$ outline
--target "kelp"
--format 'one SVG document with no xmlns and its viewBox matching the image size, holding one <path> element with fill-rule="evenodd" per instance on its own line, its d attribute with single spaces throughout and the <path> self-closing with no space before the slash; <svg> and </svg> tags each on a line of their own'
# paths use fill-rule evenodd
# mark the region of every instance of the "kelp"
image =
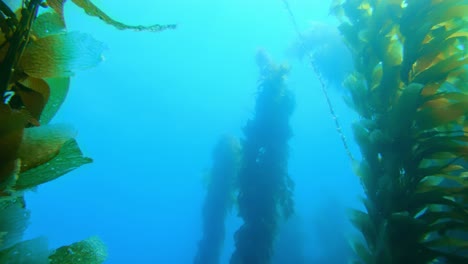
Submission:
<svg viewBox="0 0 468 264">
<path fill-rule="evenodd" d="M 23 233 L 26 229 L 29 221 L 30 216 L 30 212 L 24 206 L 25 203 L 23 197 L 6 198 L 0 197 L 0 215 L 4 216 L 7 215 L 10 217 L 0 217 L 0 253 L 4 250 L 13 246 L 20 241 L 21 241 Z"/>
<path fill-rule="evenodd" d="M 64 27 L 57 18 L 57 14 L 46 12 L 41 14 L 30 29 L 28 35 L 32 36 L 30 41 L 26 44 L 21 56 L 15 66 L 12 76 L 4 94 L 1 114 L 3 122 L 0 131 L 0 141 L 3 147 L 0 151 L 2 157 L 3 169 L 0 169 L 1 177 L 6 182 L 13 178 L 18 178 L 15 172 L 20 156 L 20 147 L 29 144 L 27 140 L 23 141 L 23 132 L 25 127 L 38 126 L 42 123 L 44 125 L 50 121 L 66 97 L 69 83 L 68 77 L 76 70 L 93 66 L 99 62 L 101 57 L 100 50 L 101 44 L 95 41 L 88 35 L 76 32 L 68 33 Z M 13 45 L 9 40 L 5 38 L 5 46 Z M 39 146 L 36 151 L 44 151 L 43 146 Z M 8 61 L 3 61 L 1 66 L 5 66 Z M 44 131 L 52 131 L 46 127 Z M 0 185 L 6 186 L 0 180 Z M 48 41 L 52 39 L 62 41 Z M 48 159 L 41 162 L 46 163 Z"/>
<path fill-rule="evenodd" d="M 10 10 L 8 6 L 3 6 L 5 11 L 3 13 L 11 17 L 6 17 L 4 21 L 6 25 L 3 27 L 2 31 L 5 38 L 1 44 L 7 46 L 8 50 L 0 65 L 0 95 L 3 95 L 13 81 L 12 80 L 16 74 L 15 70 L 19 62 L 24 50 L 29 42 L 29 39 L 32 25 L 36 17 L 41 0 L 32 0 L 25 3 L 26 8 L 21 8 L 21 19 L 17 19 L 15 14 Z M 19 23 L 13 23 L 17 21 Z"/>
<path fill-rule="evenodd" d="M 225 228 L 224 224 L 226 215 L 232 207 L 234 202 L 233 198 L 237 189 L 236 185 L 239 168 L 240 158 L 241 152 L 239 139 L 226 135 L 219 139 L 212 153 L 213 163 L 209 175 L 209 180 L 207 187 L 202 213 L 202 224 L 203 236 L 198 245 L 198 250 L 194 260 L 194 264 L 215 264 L 219 263 L 225 236 Z"/>
<path fill-rule="evenodd" d="M 91 237 L 87 239 L 79 242 L 77 242 L 67 246 L 63 246 L 55 250 L 50 254 L 48 263 L 53 264 L 98 264 L 102 263 L 106 260 L 107 256 L 107 251 L 106 247 L 102 241 L 97 237 Z"/>
<path fill-rule="evenodd" d="M 241 141 L 242 151 L 242 157 L 239 174 L 239 191 L 237 199 L 239 210 L 239 216 L 245 221 L 235 234 L 235 250 L 231 258 L 230 262 L 234 264 L 243 263 L 270 263 L 273 254 L 274 242 L 280 218 L 288 218 L 293 212 L 293 183 L 288 174 L 288 141 L 292 135 L 289 121 L 294 109 L 294 98 L 292 93 L 285 84 L 285 79 L 289 69 L 285 65 L 275 65 L 264 51 L 259 51 L 256 58 L 261 74 L 258 86 L 254 117 L 248 121 L 243 131 L 245 136 Z"/>
<path fill-rule="evenodd" d="M 90 46 L 66 31 L 65 26 L 58 21 L 56 14 L 47 12 L 41 14 L 36 21 L 36 16 L 40 1 L 30 1 L 25 3 L 19 11 L 13 12 L 2 2 L 3 24 L 2 28 L 2 53 L 0 68 L 2 95 L 0 108 L 0 263 L 49 263 L 49 252 L 45 237 L 22 242 L 22 236 L 29 219 L 29 212 L 25 207 L 23 192 L 58 177 L 91 161 L 83 156 L 74 138 L 76 134 L 68 126 L 47 125 L 65 98 L 69 82 L 60 72 L 49 70 L 62 67 L 60 63 L 68 65 L 67 70 L 71 72 L 78 69 L 69 54 L 59 59 L 54 54 L 67 52 L 79 57 L 77 52 L 84 52 L 77 47 Z M 70 35 L 75 43 L 55 43 L 46 40 L 52 38 L 70 38 Z M 42 126 L 39 120 L 43 121 Z"/>
<path fill-rule="evenodd" d="M 78 70 L 85 70 L 95 66 L 102 61 L 102 54 L 104 50 L 104 46 L 101 42 L 97 41 L 88 34 L 77 32 L 70 32 L 66 34 L 59 34 L 49 35 L 32 42 L 25 51 L 23 59 L 18 66 L 24 73 L 31 77 L 40 78 L 49 78 L 68 77 Z"/>
<path fill-rule="evenodd" d="M 347 102 L 362 118 L 353 125 L 355 137 L 361 149 L 363 158 L 356 170 L 364 188 L 366 196 L 363 200 L 366 211 L 350 211 L 351 220 L 363 236 L 364 241 L 357 240 L 352 243 L 357 257 L 353 263 L 468 263 L 468 185 L 467 177 L 468 161 L 468 99 L 466 46 L 468 39 L 467 0 L 434 1 L 416 0 L 399 1 L 391 0 L 383 1 L 342 0 L 333 2 L 332 11 L 341 21 L 340 29 L 348 46 L 353 53 L 356 71 L 345 82 L 350 94 Z"/>
<path fill-rule="evenodd" d="M 128 29 L 138 31 L 144 31 L 157 32 L 169 29 L 175 29 L 177 26 L 174 24 L 170 24 L 166 25 L 158 24 L 148 26 L 136 25 L 138 26 L 128 25 L 113 19 L 95 5 L 91 1 L 87 0 L 72 0 L 73 3 L 84 10 L 89 16 L 97 17 L 106 23 L 113 26 L 117 29 L 124 30 Z M 47 0 L 47 4 L 51 6 L 60 16 L 62 21 L 64 21 L 63 16 L 63 6 L 66 1 L 64 0 Z"/>
<path fill-rule="evenodd" d="M 43 264 L 49 264 L 48 255 L 47 241 L 45 237 L 40 237 L 30 240 L 22 241 L 4 250 L 0 251 L 0 263 L 20 263 Z"/>
<path fill-rule="evenodd" d="M 93 67 L 102 60 L 103 45 L 87 34 L 67 31 L 63 14 L 63 5 L 65 1 L 20 0 L 7 2 L 0 1 L 0 127 L 0 263 L 102 263 L 107 255 L 104 244 L 98 239 L 93 238 L 60 248 L 50 254 L 44 237 L 22 242 L 22 236 L 29 220 L 29 212 L 26 208 L 23 197 L 24 191 L 55 179 L 93 160 L 83 155 L 75 139 L 75 132 L 67 126 L 49 124 L 68 94 L 70 76 L 76 71 Z M 132 27 L 111 19 L 90 1 L 73 1 L 90 15 L 98 17 L 120 29 L 128 29 L 158 31 L 175 26 Z"/>
</svg>

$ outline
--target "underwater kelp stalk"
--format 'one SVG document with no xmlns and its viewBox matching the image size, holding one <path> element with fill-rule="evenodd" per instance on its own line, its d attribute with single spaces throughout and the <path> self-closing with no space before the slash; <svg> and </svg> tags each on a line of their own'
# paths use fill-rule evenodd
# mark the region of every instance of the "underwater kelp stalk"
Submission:
<svg viewBox="0 0 468 264">
<path fill-rule="evenodd" d="M 332 10 L 341 22 L 340 29 L 353 53 L 356 71 L 345 83 L 350 92 L 349 104 L 361 117 L 353 126 L 355 137 L 361 149 L 363 158 L 356 169 L 365 191 L 366 196 L 363 200 L 367 212 L 353 210 L 351 220 L 364 236 L 364 241 L 354 241 L 354 249 L 357 254 L 356 263 L 386 264 L 391 263 L 468 263 L 468 72 L 466 50 L 468 42 L 468 0 L 434 0 L 378 1 L 340 0 L 333 3 Z"/>
<path fill-rule="evenodd" d="M 341 90 L 342 88 L 342 84 L 346 77 L 353 72 L 353 63 L 351 54 L 349 50 L 342 40 L 342 37 L 337 27 L 320 21 L 312 21 L 306 30 L 302 31 L 297 40 L 293 42 L 287 52 L 299 59 L 304 59 L 308 60 L 312 59 L 323 79 L 327 82 L 328 86 Z"/>
<path fill-rule="evenodd" d="M 298 37 L 298 41 L 295 48 L 301 57 L 306 56 L 310 64 L 320 83 L 321 90 L 324 95 L 330 113 L 334 121 L 336 129 L 339 135 L 347 155 L 352 162 L 355 160 L 349 148 L 348 144 L 338 117 L 336 114 L 329 95 L 327 82 L 332 84 L 341 87 L 343 78 L 348 75 L 352 67 L 348 66 L 348 60 L 349 54 L 348 50 L 343 50 L 342 45 L 338 44 L 334 30 L 329 27 L 322 24 L 316 24 L 315 29 L 313 27 L 307 34 L 303 34 L 300 30 L 293 12 L 287 0 L 282 0 L 288 13 L 295 30 Z M 341 53 L 342 58 L 338 60 L 330 63 L 330 58 L 328 55 L 332 54 L 336 55 Z M 333 41 L 324 41 L 323 38 L 329 38 Z M 337 66 L 333 66 L 334 62 Z"/>
<path fill-rule="evenodd" d="M 274 243 L 279 217 L 289 217 L 293 211 L 293 205 L 292 194 L 293 184 L 288 174 L 288 141 L 292 135 L 289 124 L 289 120 L 294 108 L 294 101 L 292 92 L 288 89 L 285 83 L 285 78 L 288 71 L 288 67 L 273 64 L 265 52 L 261 51 L 257 53 L 257 63 L 260 69 L 261 75 L 256 102 L 255 115 L 244 127 L 244 138 L 241 142 L 242 150 L 242 159 L 239 174 L 239 190 L 238 199 L 239 215 L 245 223 L 235 232 L 235 244 L 236 248 L 231 258 L 231 264 L 257 264 L 270 263 L 273 253 Z"/>
<path fill-rule="evenodd" d="M 49 252 L 45 237 L 26 241 L 21 240 L 29 219 L 29 212 L 26 208 L 23 193 L 28 190 L 46 182 L 53 180 L 93 160 L 83 156 L 74 138 L 76 133 L 68 126 L 48 124 L 59 109 L 67 94 L 70 76 L 74 71 L 95 66 L 101 59 L 102 44 L 86 34 L 66 31 L 63 15 L 64 0 L 50 0 L 46 1 L 34 0 L 27 1 L 13 0 L 8 2 L 0 1 L 0 127 L 0 263 L 79 263 L 96 264 L 101 263 L 107 258 L 106 246 L 97 238 L 92 238 Z M 155 26 L 134 28 L 111 20 L 87 0 L 72 0 L 92 16 L 97 16 L 120 29 L 128 28 L 142 30 L 156 31 Z M 173 28 L 169 26 L 159 29 Z"/>
<path fill-rule="evenodd" d="M 203 236 L 198 245 L 198 251 L 194 261 L 195 264 L 218 264 L 225 236 L 225 216 L 232 207 L 234 198 L 235 184 L 238 172 L 240 159 L 240 144 L 238 140 L 231 136 L 223 136 L 218 142 L 213 152 L 213 164 L 208 176 L 208 180 L 207 191 L 202 211 L 203 221 Z"/>
</svg>

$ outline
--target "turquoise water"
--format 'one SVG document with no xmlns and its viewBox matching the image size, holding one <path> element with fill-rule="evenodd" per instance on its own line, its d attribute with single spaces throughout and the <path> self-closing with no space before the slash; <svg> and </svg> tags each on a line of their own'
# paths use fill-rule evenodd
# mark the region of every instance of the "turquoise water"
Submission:
<svg viewBox="0 0 468 264">
<path fill-rule="evenodd" d="M 351 231 L 346 220 L 345 207 L 360 207 L 358 199 L 361 189 L 334 125 L 316 75 L 306 60 L 299 60 L 286 52 L 298 37 L 282 0 L 209 0 L 205 1 L 185 0 L 159 1 L 138 0 L 130 1 L 95 1 L 99 6 L 115 19 L 131 24 L 177 23 L 178 29 L 159 33 L 120 31 L 86 15 L 72 4 L 67 2 L 65 13 L 69 30 L 89 33 L 106 44 L 105 60 L 95 68 L 77 73 L 72 79 L 68 98 L 53 122 L 72 124 L 78 132 L 77 139 L 85 155 L 95 161 L 41 187 L 25 196 L 32 215 L 27 237 L 47 236 L 51 249 L 96 235 L 106 243 L 109 253 L 108 263 L 192 263 L 202 233 L 201 210 L 205 192 L 203 181 L 204 172 L 212 165 L 211 152 L 220 135 L 228 133 L 242 138 L 242 128 L 253 113 L 259 72 L 255 63 L 257 49 L 267 50 L 275 62 L 290 64 L 291 70 L 287 83 L 296 95 L 296 109 L 290 121 L 294 136 L 290 141 L 289 171 L 295 183 L 296 213 L 292 221 L 292 236 L 280 235 L 278 239 L 300 240 L 307 262 L 328 260 L 320 263 L 338 263 L 347 252 L 337 253 L 335 247 L 344 243 Z M 328 15 L 329 1 L 289 0 L 301 30 L 306 30 L 313 20 L 336 24 L 335 18 Z M 329 88 L 330 96 L 354 155 L 358 152 L 351 135 L 349 125 L 355 118 L 343 102 L 341 88 Z M 221 263 L 228 263 L 233 249 L 233 234 L 241 223 L 234 208 L 226 220 L 226 236 Z M 290 251 L 279 249 L 275 260 L 282 264 L 281 257 Z M 342 62 L 334 56 L 334 62 L 338 65 Z"/>
</svg>

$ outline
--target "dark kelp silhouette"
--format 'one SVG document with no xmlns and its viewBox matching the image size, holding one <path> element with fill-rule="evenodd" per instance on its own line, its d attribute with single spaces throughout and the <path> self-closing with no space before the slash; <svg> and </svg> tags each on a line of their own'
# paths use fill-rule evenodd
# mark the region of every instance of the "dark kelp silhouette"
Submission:
<svg viewBox="0 0 468 264">
<path fill-rule="evenodd" d="M 83 156 L 74 138 L 75 134 L 69 126 L 48 124 L 60 107 L 68 91 L 69 77 L 74 71 L 94 66 L 101 60 L 102 44 L 86 34 L 66 31 L 62 10 L 65 1 L 47 1 L 31 0 L 29 1 L 0 1 L 0 127 L 0 263 L 102 263 L 106 258 L 106 248 L 98 238 L 94 237 L 49 252 L 44 237 L 22 242 L 22 235 L 27 226 L 29 212 L 26 208 L 23 196 L 24 191 L 57 178 L 93 160 Z M 98 17 L 120 29 L 131 29 L 156 31 L 175 27 L 170 26 L 132 27 L 112 20 L 88 1 L 72 1 L 84 9 L 88 14 Z M 40 8 L 44 11 L 37 15 Z"/>
<path fill-rule="evenodd" d="M 289 120 L 294 108 L 294 102 L 292 93 L 285 84 L 285 77 L 289 69 L 282 65 L 275 65 L 264 52 L 258 52 L 257 57 L 257 62 L 261 72 L 261 77 L 256 102 L 255 115 L 247 124 L 244 129 L 245 138 L 241 142 L 243 156 L 239 173 L 239 192 L 237 200 L 239 209 L 239 216 L 243 219 L 244 223 L 235 234 L 235 244 L 236 248 L 231 258 L 231 263 L 237 264 L 244 263 L 258 264 L 270 262 L 273 252 L 275 235 L 280 215 L 287 218 L 293 211 L 292 189 L 293 185 L 288 173 L 288 141 L 292 135 L 289 124 Z"/>
<path fill-rule="evenodd" d="M 194 261 L 195 264 L 218 264 L 225 236 L 225 228 L 224 224 L 226 215 L 233 204 L 240 158 L 240 143 L 236 138 L 229 136 L 223 136 L 218 142 L 213 152 L 213 164 L 208 176 L 207 192 L 204 203 L 202 212 L 203 220 L 203 236 L 198 245 L 198 251 Z"/>
<path fill-rule="evenodd" d="M 367 195 L 363 201 L 367 211 L 352 211 L 351 219 L 366 241 L 355 240 L 353 247 L 358 256 L 354 263 L 386 264 L 391 263 L 468 263 L 468 161 L 468 74 L 466 50 L 468 39 L 468 2 L 460 0 L 434 0 L 380 1 L 340 0 L 333 3 L 332 10 L 341 22 L 340 29 L 353 54 L 356 72 L 347 79 L 346 86 L 351 93 L 348 102 L 360 115 L 360 120 L 354 124 L 354 133 L 364 159 L 355 167 Z"/>
</svg>

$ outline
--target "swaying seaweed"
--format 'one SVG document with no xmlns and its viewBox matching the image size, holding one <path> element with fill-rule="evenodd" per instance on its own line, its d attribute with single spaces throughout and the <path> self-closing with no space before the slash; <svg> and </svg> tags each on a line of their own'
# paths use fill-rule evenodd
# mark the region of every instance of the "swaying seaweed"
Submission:
<svg viewBox="0 0 468 264">
<path fill-rule="evenodd" d="M 289 120 L 294 108 L 294 102 L 292 93 L 285 85 L 285 77 L 288 71 L 287 67 L 273 64 L 264 52 L 258 52 L 257 61 L 261 74 L 256 103 L 255 115 L 247 124 L 244 129 L 245 138 L 241 142 L 243 155 L 239 175 L 239 193 L 238 198 L 239 216 L 245 221 L 235 234 L 235 244 L 236 248 L 231 258 L 231 263 L 236 264 L 250 263 L 255 264 L 269 263 L 273 254 L 274 241 L 280 216 L 287 218 L 293 213 L 292 191 L 293 185 L 288 173 L 288 141 L 292 135 L 289 125 Z"/>
<path fill-rule="evenodd" d="M 229 136 L 223 136 L 218 142 L 213 152 L 213 165 L 209 174 L 210 179 L 207 188 L 207 192 L 204 203 L 202 212 L 203 220 L 203 236 L 198 245 L 198 251 L 194 261 L 195 264 L 216 264 L 220 262 L 220 257 L 225 235 L 225 230 L 224 223 L 226 215 L 233 204 L 233 199 L 239 166 L 240 158 L 240 144 L 237 138 Z"/>
<path fill-rule="evenodd" d="M 86 34 L 66 31 L 63 15 L 63 5 L 65 1 L 55 0 L 49 1 L 31 0 L 29 1 L 0 1 L 0 138 L 0 263 L 102 263 L 107 255 L 104 244 L 97 238 L 92 238 L 57 249 L 50 253 L 44 237 L 22 242 L 22 236 L 29 218 L 29 212 L 25 207 L 23 192 L 44 183 L 55 179 L 91 161 L 82 154 L 75 139 L 75 133 L 69 127 L 48 124 L 60 107 L 68 92 L 69 78 L 76 70 L 84 69 L 94 66 L 101 61 L 102 44 Z M 173 26 L 132 27 L 113 20 L 87 0 L 74 0 L 73 2 L 85 10 L 89 15 L 98 17 L 120 29 L 159 31 Z M 37 17 L 38 8 L 51 6 Z"/>
<path fill-rule="evenodd" d="M 363 235 L 365 241 L 355 240 L 353 244 L 357 257 L 355 263 L 385 264 L 390 263 L 468 263 L 468 118 L 468 73 L 466 51 L 468 36 L 468 0 L 432 0 L 383 1 L 342 0 L 333 2 L 332 11 L 341 21 L 340 29 L 354 57 L 356 72 L 345 81 L 351 96 L 347 101 L 362 118 L 352 126 L 363 156 L 357 170 L 366 194 L 363 201 L 367 211 L 351 211 L 351 220 Z"/>
</svg>

